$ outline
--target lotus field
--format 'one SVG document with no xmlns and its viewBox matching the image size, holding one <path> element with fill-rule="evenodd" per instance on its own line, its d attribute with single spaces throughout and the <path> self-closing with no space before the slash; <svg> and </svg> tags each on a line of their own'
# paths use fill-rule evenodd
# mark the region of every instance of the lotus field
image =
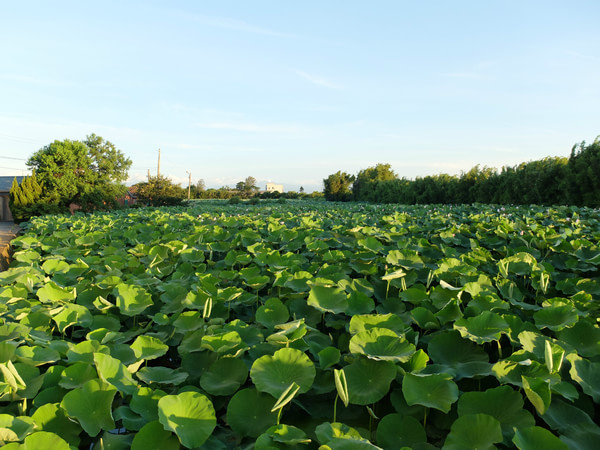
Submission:
<svg viewBox="0 0 600 450">
<path fill-rule="evenodd" d="M 187 208 L 137 209 L 106 214 L 35 217 L 13 243 L 14 259 L 7 271 L 0 273 L 0 443 L 7 449 L 214 449 L 359 449 L 442 448 L 597 449 L 599 441 L 600 367 L 600 216 L 596 209 L 570 208 L 462 206 L 412 207 L 331 204 L 300 202 L 229 205 L 207 202 Z"/>
</svg>

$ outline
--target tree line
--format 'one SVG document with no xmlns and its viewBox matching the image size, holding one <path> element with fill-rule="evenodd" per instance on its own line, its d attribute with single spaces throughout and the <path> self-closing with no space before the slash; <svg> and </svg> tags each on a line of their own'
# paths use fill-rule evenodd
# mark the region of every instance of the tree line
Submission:
<svg viewBox="0 0 600 450">
<path fill-rule="evenodd" d="M 134 189 L 128 188 L 123 184 L 127 179 L 131 161 L 109 141 L 92 133 L 82 141 L 66 139 L 62 141 L 56 140 L 36 152 L 27 160 L 26 164 L 32 172 L 31 176 L 24 177 L 20 184 L 15 176 L 9 195 L 9 206 L 16 223 L 26 221 L 33 216 L 73 212 L 78 209 L 84 212 L 113 209 L 119 207 L 118 199 L 124 199 L 129 192 L 135 195 L 136 206 L 165 206 L 180 205 L 187 199 L 226 199 L 237 198 L 241 199 L 314 198 L 323 197 L 320 192 L 306 195 L 301 187 L 299 192 L 261 192 L 254 177 L 250 176 L 239 182 L 232 188 L 225 186 L 218 189 L 206 189 L 204 181 L 200 179 L 196 184 L 183 187 L 164 175 L 148 176 L 147 181 L 137 183 Z"/>
<path fill-rule="evenodd" d="M 505 166 L 498 170 L 493 168 L 476 166 L 458 176 L 443 174 L 420 177 L 414 179 L 400 178 L 393 172 L 389 164 L 381 164 L 361 170 L 356 176 L 340 171 L 330 175 L 323 181 L 325 199 L 331 201 L 362 201 L 378 203 L 419 204 L 454 204 L 475 203 L 498 204 L 537 204 L 542 205 L 565 204 L 579 206 L 600 207 L 600 141 L 598 137 L 591 145 L 584 141 L 573 146 L 569 157 L 549 157 L 524 163 L 514 166 Z"/>
</svg>

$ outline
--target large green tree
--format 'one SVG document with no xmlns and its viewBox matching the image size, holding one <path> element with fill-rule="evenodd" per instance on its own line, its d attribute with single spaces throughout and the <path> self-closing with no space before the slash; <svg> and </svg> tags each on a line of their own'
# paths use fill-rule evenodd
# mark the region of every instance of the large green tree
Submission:
<svg viewBox="0 0 600 450">
<path fill-rule="evenodd" d="M 323 192 L 327 201 L 352 201 L 352 193 L 350 188 L 356 177 L 345 172 L 338 171 L 334 174 L 329 175 L 326 179 L 323 180 L 324 188 Z"/>
<path fill-rule="evenodd" d="M 362 201 L 377 201 L 372 194 L 375 192 L 375 184 L 378 182 L 395 180 L 397 176 L 393 171 L 390 164 L 384 164 L 380 163 L 375 166 L 360 171 L 353 182 L 352 188 L 352 192 L 355 200 Z"/>
<path fill-rule="evenodd" d="M 62 208 L 67 208 L 69 204 L 75 203 L 81 206 L 83 210 L 88 210 L 113 206 L 116 198 L 122 195 L 126 191 L 123 183 L 127 178 L 127 173 L 132 162 L 110 142 L 92 133 L 83 142 L 66 139 L 62 141 L 57 140 L 39 150 L 30 157 L 26 164 L 36 173 L 38 181 L 43 187 L 42 199 L 44 203 L 57 205 Z"/>
<path fill-rule="evenodd" d="M 171 179 L 162 175 L 148 177 L 149 178 L 148 182 L 140 183 L 138 185 L 138 199 L 142 202 L 152 206 L 169 206 L 181 204 L 188 193 L 178 184 L 173 183 Z"/>
</svg>

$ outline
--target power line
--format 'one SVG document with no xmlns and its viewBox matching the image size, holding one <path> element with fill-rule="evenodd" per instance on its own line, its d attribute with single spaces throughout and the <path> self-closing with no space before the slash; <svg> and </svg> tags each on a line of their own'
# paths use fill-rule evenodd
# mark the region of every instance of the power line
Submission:
<svg viewBox="0 0 600 450">
<path fill-rule="evenodd" d="M 22 158 L 18 158 L 6 156 L 0 156 L 0 158 L 6 159 L 17 160 L 27 161 L 27 159 Z"/>
</svg>

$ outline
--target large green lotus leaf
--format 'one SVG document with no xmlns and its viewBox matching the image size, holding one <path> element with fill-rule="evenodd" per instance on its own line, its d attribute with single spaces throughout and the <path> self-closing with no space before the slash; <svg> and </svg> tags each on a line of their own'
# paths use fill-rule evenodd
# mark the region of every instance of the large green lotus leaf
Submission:
<svg viewBox="0 0 600 450">
<path fill-rule="evenodd" d="M 275 344 L 286 345 L 299 340 L 305 336 L 308 330 L 304 318 L 303 318 L 283 324 L 276 325 L 275 329 L 281 330 L 267 336 L 266 341 Z"/>
<path fill-rule="evenodd" d="M 519 450 L 536 450 L 540 449 L 549 450 L 569 450 L 569 447 L 557 437 L 548 430 L 537 426 L 533 426 L 515 428 L 515 434 L 512 440 Z"/>
<path fill-rule="evenodd" d="M 533 315 L 533 317 L 535 324 L 539 329 L 548 328 L 554 331 L 560 331 L 567 327 L 573 326 L 579 319 L 576 309 L 572 306 L 549 306 L 537 311 Z"/>
<path fill-rule="evenodd" d="M 158 403 L 158 409 L 159 421 L 166 429 L 174 432 L 180 440 L 181 444 L 188 448 L 193 448 L 198 447 L 204 443 L 212 433 L 216 425 L 216 419 L 214 407 L 209 399 L 203 394 L 196 392 L 184 392 L 177 395 L 168 395 L 161 398 Z"/>
<path fill-rule="evenodd" d="M 367 314 L 372 312 L 375 308 L 375 303 L 373 299 L 364 293 L 360 291 L 354 290 L 356 291 L 351 291 L 348 297 L 348 307 L 345 313 L 350 316 L 351 315 Z"/>
<path fill-rule="evenodd" d="M 407 328 L 407 326 L 400 316 L 391 313 L 386 314 L 374 314 L 356 315 L 351 318 L 349 326 L 349 331 L 351 335 L 355 334 L 362 331 L 374 328 L 387 328 L 399 335 L 403 335 Z"/>
<path fill-rule="evenodd" d="M 34 430 L 36 424 L 32 418 L 27 416 L 22 416 L 16 417 L 10 414 L 0 414 L 0 439 L 6 441 L 21 441 Z"/>
<path fill-rule="evenodd" d="M 57 325 L 60 332 L 65 334 L 65 331 L 68 327 L 76 325 L 85 328 L 89 328 L 93 321 L 93 317 L 89 310 L 85 307 L 74 303 L 67 303 L 62 306 L 57 314 L 53 315 L 52 319 Z"/>
<path fill-rule="evenodd" d="M 428 309 L 420 306 L 415 308 L 410 311 L 411 318 L 415 324 L 417 324 L 421 329 L 426 330 L 434 330 L 440 328 L 440 324 L 433 312 Z"/>
<path fill-rule="evenodd" d="M 42 303 L 59 303 L 70 302 L 75 299 L 75 290 L 71 288 L 63 287 L 58 286 L 55 282 L 49 281 L 43 286 L 37 290 L 36 295 Z"/>
<path fill-rule="evenodd" d="M 358 405 L 368 405 L 377 402 L 387 394 L 389 390 L 391 382 L 395 379 L 397 372 L 396 368 L 393 362 L 387 361 L 377 361 L 365 358 L 359 358 L 352 363 L 344 367 L 344 371 L 347 383 L 350 403 Z"/>
<path fill-rule="evenodd" d="M 202 341 L 201 348 L 209 350 L 213 352 L 226 354 L 228 353 L 233 354 L 245 346 L 239 333 L 233 330 L 231 331 L 226 331 L 212 335 L 206 335 L 202 337 Z"/>
<path fill-rule="evenodd" d="M 546 380 L 538 378 L 522 376 L 522 385 L 527 397 L 534 406 L 540 415 L 543 415 L 549 406 L 551 401 L 551 392 L 549 382 Z"/>
<path fill-rule="evenodd" d="M 455 420 L 445 441 L 443 448 L 444 450 L 487 449 L 495 449 L 495 443 L 502 442 L 503 438 L 500 422 L 493 417 L 486 414 L 470 414 L 462 416 Z"/>
<path fill-rule="evenodd" d="M 338 287 L 334 287 L 317 285 L 313 285 L 310 290 L 310 292 L 307 300 L 307 304 L 322 312 L 339 313 L 344 313 L 348 307 L 348 297 L 344 290 Z"/>
<path fill-rule="evenodd" d="M 500 339 L 501 333 L 508 333 L 510 328 L 509 324 L 499 315 L 488 311 L 485 311 L 477 316 L 466 319 L 464 318 L 458 319 L 454 324 L 454 329 L 458 330 L 463 338 L 466 338 L 480 344 Z"/>
<path fill-rule="evenodd" d="M 168 350 L 169 346 L 165 344 L 159 339 L 152 336 L 142 335 L 137 337 L 131 345 L 131 348 L 138 360 L 148 360 L 155 359 L 165 354 Z"/>
<path fill-rule="evenodd" d="M 267 328 L 271 328 L 279 324 L 285 323 L 289 317 L 289 312 L 286 306 L 277 298 L 269 298 L 263 305 L 258 308 L 255 315 L 256 321 Z"/>
<path fill-rule="evenodd" d="M 349 345 L 349 352 L 355 354 L 365 354 L 369 359 L 380 360 L 386 360 L 400 362 L 407 362 L 416 350 L 415 346 L 404 338 L 402 338 L 392 331 L 384 328 L 373 328 L 371 329 L 362 331 L 352 336 Z"/>
<path fill-rule="evenodd" d="M 316 369 L 312 361 L 302 351 L 292 348 L 284 348 L 275 352 L 273 356 L 265 355 L 255 360 L 251 368 L 250 375 L 257 389 L 262 392 L 267 392 L 277 398 L 294 382 L 300 387 L 299 393 L 303 393 L 308 391 L 312 385 L 316 374 Z"/>
<path fill-rule="evenodd" d="M 248 369 L 246 365 L 241 359 L 235 358 L 226 358 L 217 359 L 206 371 L 203 371 L 200 380 L 200 385 L 205 391 L 212 395 L 230 395 L 237 391 L 241 385 L 245 383 L 248 375 Z"/>
<path fill-rule="evenodd" d="M 82 427 L 89 436 L 96 436 L 102 429 L 111 430 L 115 428 L 115 424 L 112 415 L 112 403 L 117 390 L 112 386 L 97 379 L 93 379 L 85 383 L 80 387 L 69 392 L 65 395 L 60 405 L 70 417 L 77 419 Z"/>
<path fill-rule="evenodd" d="M 490 415 L 500 422 L 504 436 L 510 438 L 514 435 L 513 427 L 526 427 L 535 425 L 535 420 L 531 413 L 523 408 L 524 402 L 520 393 L 514 390 L 509 386 L 500 386 L 495 388 L 490 388 L 483 392 L 466 392 L 462 394 L 458 401 L 458 412 L 459 416 L 482 413 Z"/>
<path fill-rule="evenodd" d="M 284 282 L 284 287 L 291 289 L 295 292 L 299 293 L 303 292 L 307 292 L 309 289 L 307 282 L 313 278 L 313 275 L 308 272 L 304 271 L 299 271 L 294 273 L 292 277 L 288 279 Z"/>
<path fill-rule="evenodd" d="M 67 442 L 60 436 L 52 432 L 42 431 L 38 431 L 26 437 L 22 446 L 21 445 L 21 450 L 38 450 L 42 449 L 63 450 L 71 450 L 71 448 Z"/>
<path fill-rule="evenodd" d="M 94 353 L 104 353 L 108 354 L 110 351 L 108 347 L 95 340 L 85 340 L 74 345 L 67 350 L 66 354 L 69 363 L 83 362 L 91 364 L 94 362 Z"/>
<path fill-rule="evenodd" d="M 133 394 L 137 389 L 137 384 L 133 379 L 131 374 L 123 363 L 109 355 L 101 353 L 94 353 L 94 362 L 97 368 L 98 374 L 101 379 L 117 388 L 118 391 L 128 395 Z"/>
<path fill-rule="evenodd" d="M 128 430 L 133 430 L 137 431 L 141 429 L 147 422 L 144 418 L 133 411 L 130 407 L 125 405 L 122 405 L 114 410 L 113 415 L 115 421 L 121 421 L 124 428 Z"/>
<path fill-rule="evenodd" d="M 596 403 L 600 403 L 600 362 L 591 362 L 574 354 L 569 354 L 567 358 L 571 364 L 570 374 L 572 379 L 580 385 L 584 392 L 592 397 Z"/>
<path fill-rule="evenodd" d="M 76 423 L 68 419 L 64 410 L 60 408 L 58 403 L 48 403 L 38 408 L 32 416 L 33 420 L 37 426 L 38 430 L 51 432 L 59 434 L 62 437 L 70 444 L 78 447 L 80 442 L 79 435 L 81 432 L 81 427 Z"/>
<path fill-rule="evenodd" d="M 80 387 L 87 382 L 93 379 L 97 379 L 97 372 L 92 364 L 82 362 L 78 362 L 68 366 L 62 371 L 60 380 L 57 384 L 66 389 L 72 389 Z"/>
<path fill-rule="evenodd" d="M 403 447 L 412 447 L 416 444 L 427 442 L 427 436 L 425 430 L 420 422 L 413 417 L 409 416 L 404 416 L 397 413 L 393 413 L 387 415 L 382 418 L 378 425 L 376 434 L 377 438 L 377 443 L 385 449 L 395 449 Z"/>
<path fill-rule="evenodd" d="M 22 345 L 16 349 L 15 356 L 18 361 L 35 366 L 39 366 L 55 362 L 61 359 L 59 352 L 50 348 L 38 346 L 30 346 Z"/>
<path fill-rule="evenodd" d="M 45 273 L 50 275 L 58 273 L 63 273 L 63 274 L 68 272 L 71 266 L 66 262 L 61 260 L 55 259 L 47 259 L 41 266 L 41 268 Z"/>
<path fill-rule="evenodd" d="M 359 432 L 355 429 L 343 423 L 335 422 L 331 423 L 325 422 L 318 425 L 315 429 L 315 434 L 319 442 L 320 443 L 325 445 L 335 439 L 364 440 Z"/>
<path fill-rule="evenodd" d="M 158 420 L 147 423 L 137 432 L 132 441 L 131 450 L 180 450 L 180 445 L 179 440 L 170 431 L 166 430 L 160 422 Z"/>
<path fill-rule="evenodd" d="M 93 450 L 129 450 L 131 447 L 134 435 L 129 433 L 125 434 L 118 434 L 113 432 L 105 431 L 101 435 L 96 438 L 94 445 Z"/>
<path fill-rule="evenodd" d="M 149 422 L 158 420 L 158 401 L 167 393 L 161 390 L 156 390 L 146 387 L 140 387 L 137 391 L 133 393 L 130 403 L 130 406 L 132 410 L 143 417 Z"/>
<path fill-rule="evenodd" d="M 257 450 L 270 450 L 278 447 L 278 443 L 284 444 L 287 446 L 291 446 L 295 447 L 299 444 L 309 444 L 311 441 L 303 430 L 293 426 L 283 424 L 279 424 L 271 427 L 264 433 L 260 435 L 256 441 L 254 449 Z"/>
<path fill-rule="evenodd" d="M 563 329 L 558 335 L 559 339 L 563 341 L 575 349 L 580 356 L 585 357 L 594 357 L 600 355 L 600 327 L 587 320 L 579 320 L 575 325 L 570 328 Z"/>
<path fill-rule="evenodd" d="M 455 384 L 450 375 L 442 373 L 436 374 L 412 374 L 408 373 L 404 375 L 402 383 L 402 391 L 408 405 L 420 405 L 437 409 L 445 413 L 449 412 L 452 404 L 458 400 L 458 386 Z"/>
<path fill-rule="evenodd" d="M 204 321 L 202 317 L 202 313 L 199 311 L 185 311 L 178 316 L 176 320 L 173 321 L 173 326 L 181 333 L 198 329 L 204 326 Z"/>
<path fill-rule="evenodd" d="M 241 390 L 234 395 L 229 402 L 227 409 L 226 420 L 228 425 L 240 436 L 247 436 L 255 438 L 276 423 L 277 414 L 271 411 L 276 401 L 272 396 L 263 394 L 252 388 Z"/>
<path fill-rule="evenodd" d="M 545 413 L 541 417 L 548 425 L 550 429 L 555 430 L 564 436 L 569 436 L 570 440 L 578 441 L 579 437 L 587 434 L 596 436 L 596 443 L 600 437 L 600 428 L 587 413 L 573 405 L 571 402 L 566 402 L 559 398 L 554 398 Z M 573 448 L 594 448 L 596 447 L 582 445 L 581 447 L 573 446 Z"/>
<path fill-rule="evenodd" d="M 136 372 L 136 376 L 145 383 L 149 384 L 154 383 L 176 385 L 182 384 L 189 376 L 189 374 L 179 369 L 174 369 L 162 366 L 155 366 L 149 367 L 147 366 L 142 368 Z"/>
<path fill-rule="evenodd" d="M 481 347 L 469 340 L 463 339 L 459 333 L 453 330 L 447 330 L 435 334 L 429 342 L 427 349 L 427 353 L 435 364 L 442 364 L 452 366 L 461 363 L 480 361 L 488 362 L 489 357 Z"/>
<path fill-rule="evenodd" d="M 500 269 L 500 273 L 505 270 L 507 274 L 526 275 L 531 274 L 532 270 L 536 267 L 537 263 L 536 259 L 532 255 L 524 252 L 520 252 L 497 262 Z M 506 269 L 501 269 L 503 265 L 505 265 Z M 504 273 L 503 276 L 507 276 Z"/>
<path fill-rule="evenodd" d="M 320 368 L 324 370 L 336 364 L 340 361 L 341 355 L 340 350 L 335 347 L 329 346 L 319 351 L 318 353 Z"/>
<path fill-rule="evenodd" d="M 114 288 L 113 293 L 116 298 L 116 304 L 122 314 L 129 316 L 135 316 L 140 314 L 147 308 L 153 304 L 152 297 L 143 287 L 132 284 L 121 283 Z"/>
</svg>

